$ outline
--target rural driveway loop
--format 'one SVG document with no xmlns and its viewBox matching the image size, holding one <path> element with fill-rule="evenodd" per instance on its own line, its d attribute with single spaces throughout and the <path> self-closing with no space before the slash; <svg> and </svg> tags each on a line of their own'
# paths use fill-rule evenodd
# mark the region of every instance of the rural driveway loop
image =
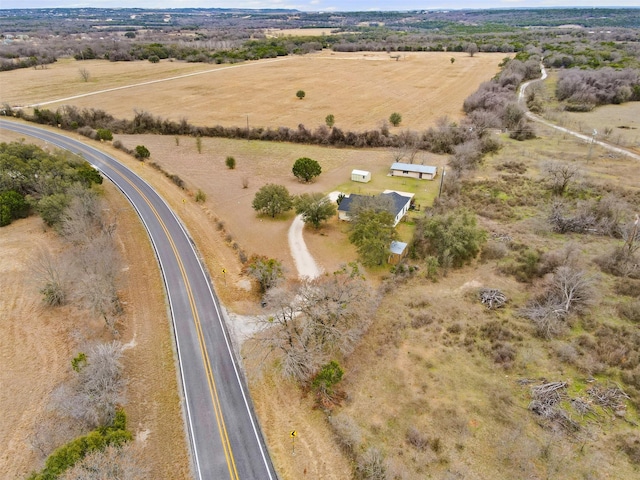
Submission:
<svg viewBox="0 0 640 480">
<path fill-rule="evenodd" d="M 0 120 L 0 127 L 47 141 L 51 144 L 82 156 L 97 168 L 118 187 L 134 206 L 148 232 L 161 268 L 170 308 L 184 398 L 183 399 L 195 474 L 198 480 L 276 480 L 277 476 L 267 451 L 249 396 L 245 380 L 240 371 L 218 303 L 207 275 L 188 234 L 169 206 L 147 183 L 114 159 L 101 151 L 61 134 L 12 121 Z"/>
</svg>

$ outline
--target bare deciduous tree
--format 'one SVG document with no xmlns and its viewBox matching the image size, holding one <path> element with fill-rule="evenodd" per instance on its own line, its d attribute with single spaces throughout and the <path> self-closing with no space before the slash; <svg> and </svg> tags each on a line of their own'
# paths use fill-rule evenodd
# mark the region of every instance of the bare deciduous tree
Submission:
<svg viewBox="0 0 640 480">
<path fill-rule="evenodd" d="M 79 74 L 82 80 L 82 81 L 87 82 L 90 80 L 91 75 L 88 69 L 84 68 L 80 68 L 79 70 Z"/>
<path fill-rule="evenodd" d="M 573 265 L 563 265 L 558 267 L 544 293 L 521 310 L 521 314 L 533 322 L 539 335 L 544 338 L 550 338 L 558 335 L 566 329 L 566 319 L 570 313 L 580 313 L 590 306 L 595 299 L 596 289 L 596 282 L 594 277 L 587 272 Z"/>
<path fill-rule="evenodd" d="M 56 406 L 60 404 L 59 399 L 54 396 L 50 401 L 46 411 L 40 415 L 35 419 L 33 432 L 30 436 L 29 441 L 31 447 L 42 460 L 46 459 L 55 449 L 87 431 L 83 422 L 78 422 L 68 416 Z"/>
<path fill-rule="evenodd" d="M 64 256 L 53 256 L 50 251 L 46 249 L 42 249 L 36 255 L 31 265 L 31 270 L 35 280 L 39 285 L 39 289 L 43 296 L 44 302 L 50 306 L 56 306 L 63 305 L 67 302 L 70 291 L 70 272 L 69 259 Z"/>
<path fill-rule="evenodd" d="M 579 176 L 579 170 L 578 165 L 554 161 L 546 162 L 542 165 L 542 171 L 545 179 L 549 184 L 552 191 L 557 195 L 563 195 L 571 182 L 576 180 Z"/>
<path fill-rule="evenodd" d="M 64 473 L 59 479 L 64 480 L 144 480 L 149 478 L 149 471 L 144 465 L 143 454 L 140 446 L 134 442 L 129 442 L 119 446 L 113 445 L 109 445 L 103 450 L 97 450 L 92 452 L 87 455 L 78 463 Z"/>
<path fill-rule="evenodd" d="M 482 146 L 480 140 L 475 139 L 461 143 L 461 144 L 454 146 L 454 154 L 450 157 L 448 165 L 455 171 L 462 172 L 468 170 L 472 170 L 476 168 L 482 159 Z"/>
<path fill-rule="evenodd" d="M 368 287 L 355 268 L 348 272 L 346 268 L 333 274 L 302 282 L 292 289 L 276 288 L 269 291 L 266 297 L 267 305 L 274 312 L 261 320 L 263 329 L 262 341 L 268 352 L 278 351 L 282 356 L 281 363 L 284 375 L 289 376 L 301 382 L 307 382 L 318 370 L 320 366 L 328 362 L 333 354 L 348 355 L 368 326 L 372 307 L 371 296 Z"/>
<path fill-rule="evenodd" d="M 93 428 L 110 425 L 114 419 L 117 407 L 125 402 L 124 390 L 126 384 L 122 375 L 123 367 L 121 361 L 123 353 L 122 343 L 115 341 L 104 344 L 98 344 L 89 349 L 87 356 L 87 364 L 81 368 L 71 389 L 70 395 L 66 395 L 68 412 L 75 418 L 82 420 L 88 425 Z"/>
<path fill-rule="evenodd" d="M 623 229 L 622 236 L 625 242 L 624 248 L 630 255 L 634 255 L 637 250 L 640 249 L 640 215 L 636 214 L 634 222 L 630 223 Z"/>
<path fill-rule="evenodd" d="M 77 188 L 73 187 L 69 190 L 73 198 L 63 213 L 59 231 L 65 239 L 75 245 L 86 245 L 92 242 L 93 238 L 100 233 L 106 233 L 110 236 L 115 229 L 115 220 L 111 219 L 106 219 L 103 213 L 103 203 L 99 198 L 96 193 L 88 189 L 79 187 Z"/>
<path fill-rule="evenodd" d="M 81 272 L 75 294 L 76 298 L 97 315 L 104 319 L 107 326 L 113 333 L 117 333 L 116 325 L 118 318 L 122 313 L 122 305 L 118 294 L 117 283 L 121 262 L 120 256 L 111 238 L 105 233 L 93 239 L 92 243 L 88 245 L 79 252 L 76 259 Z"/>
<path fill-rule="evenodd" d="M 595 298 L 595 279 L 585 271 L 571 266 L 561 266 L 556 270 L 553 280 L 552 287 L 559 301 L 559 305 L 566 314 L 573 312 L 580 312 L 592 304 Z"/>
</svg>

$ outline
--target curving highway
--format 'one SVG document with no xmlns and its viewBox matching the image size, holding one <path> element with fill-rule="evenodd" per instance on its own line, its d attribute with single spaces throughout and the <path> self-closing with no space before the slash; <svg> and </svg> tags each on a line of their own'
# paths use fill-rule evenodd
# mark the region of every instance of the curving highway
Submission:
<svg viewBox="0 0 640 480">
<path fill-rule="evenodd" d="M 164 200 L 144 181 L 112 157 L 84 143 L 54 132 L 12 121 L 0 120 L 0 127 L 40 139 L 82 156 L 118 187 L 134 206 L 147 230 L 156 253 L 163 276 L 172 319 L 183 391 L 183 400 L 195 476 L 199 480 L 274 480 L 278 478 L 271 461 L 253 409 L 244 377 L 238 365 L 220 309 L 206 272 L 185 229 Z"/>
</svg>

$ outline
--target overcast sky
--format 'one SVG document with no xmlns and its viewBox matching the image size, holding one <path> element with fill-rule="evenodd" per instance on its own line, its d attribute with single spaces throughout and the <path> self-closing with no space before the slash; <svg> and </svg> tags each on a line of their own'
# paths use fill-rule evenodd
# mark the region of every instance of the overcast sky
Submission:
<svg viewBox="0 0 640 480">
<path fill-rule="evenodd" d="M 185 8 L 189 7 L 204 8 L 282 8 L 306 11 L 352 11 L 385 10 L 448 9 L 479 8 L 549 7 L 567 6 L 574 7 L 578 6 L 597 7 L 618 6 L 639 7 L 639 0 L 447 0 L 309 0 L 0 0 L 0 9 L 33 8 L 114 7 L 165 8 Z"/>
</svg>

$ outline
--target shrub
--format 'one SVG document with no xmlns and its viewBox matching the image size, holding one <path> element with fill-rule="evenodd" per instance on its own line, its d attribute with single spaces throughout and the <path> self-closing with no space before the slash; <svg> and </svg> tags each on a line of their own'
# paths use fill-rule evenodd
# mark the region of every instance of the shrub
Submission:
<svg viewBox="0 0 640 480">
<path fill-rule="evenodd" d="M 516 258 L 500 266 L 500 272 L 513 275 L 518 281 L 526 283 L 530 282 L 535 278 L 539 276 L 539 265 L 541 258 L 541 254 L 535 250 L 527 248 L 526 250 L 518 252 Z"/>
<path fill-rule="evenodd" d="M 103 128 L 99 128 L 97 131 L 97 136 L 99 140 L 104 141 L 109 141 L 113 140 L 113 136 L 111 131 L 108 129 Z"/>
<path fill-rule="evenodd" d="M 499 172 L 505 170 L 510 173 L 519 174 L 523 174 L 527 172 L 527 167 L 524 162 L 512 161 L 508 161 L 496 166 L 496 168 Z"/>
<path fill-rule="evenodd" d="M 428 311 L 422 311 L 415 314 L 411 314 L 412 319 L 411 320 L 411 327 L 417 329 L 429 325 L 434 322 L 433 314 Z"/>
<path fill-rule="evenodd" d="M 485 262 L 489 260 L 495 260 L 500 259 L 504 257 L 508 254 L 508 248 L 503 242 L 495 241 L 489 241 L 483 248 L 481 252 L 480 257 L 481 261 Z"/>
<path fill-rule="evenodd" d="M 97 131 L 92 128 L 88 126 L 84 126 L 77 129 L 77 133 L 81 135 L 85 136 L 94 140 L 98 140 L 98 135 Z"/>
<path fill-rule="evenodd" d="M 199 188 L 195 195 L 195 201 L 199 203 L 203 203 L 205 202 L 207 197 L 205 192 L 204 192 L 200 189 Z"/>
<path fill-rule="evenodd" d="M 63 284 L 59 282 L 50 281 L 45 286 L 40 289 L 40 293 L 43 295 L 45 304 L 49 306 L 57 306 L 64 305 L 67 299 L 66 290 Z"/>
<path fill-rule="evenodd" d="M 369 447 L 365 453 L 358 458 L 356 469 L 356 478 L 360 480 L 386 480 L 388 477 L 384 454 L 378 449 L 374 447 Z"/>
<path fill-rule="evenodd" d="M 640 279 L 640 259 L 635 255 L 622 246 L 617 246 L 608 253 L 602 255 L 594 260 L 596 264 L 600 267 L 602 271 L 620 277 L 627 277 L 635 279 Z"/>
<path fill-rule="evenodd" d="M 225 162 L 226 166 L 230 169 L 235 169 L 236 165 L 236 161 L 234 157 L 232 156 L 227 156 Z"/>
<path fill-rule="evenodd" d="M 635 300 L 631 302 L 620 303 L 617 309 L 620 316 L 627 319 L 632 322 L 636 323 L 640 323 L 640 300 Z"/>
<path fill-rule="evenodd" d="M 125 152 L 129 154 L 133 153 L 119 140 L 115 140 L 112 145 L 117 149 Z"/>
<path fill-rule="evenodd" d="M 480 327 L 480 332 L 482 337 L 491 341 L 492 342 L 497 342 L 509 340 L 516 338 L 516 337 L 511 330 L 500 322 L 496 320 L 492 320 L 485 324 Z"/>
<path fill-rule="evenodd" d="M 353 419 L 353 418 L 342 412 L 329 417 L 329 422 L 337 439 L 339 445 L 344 449 L 346 453 L 353 456 L 357 452 L 359 451 L 363 441 L 361 429 Z"/>
<path fill-rule="evenodd" d="M 328 402 L 334 403 L 336 397 L 335 387 L 342 379 L 344 372 L 338 363 L 332 360 L 327 364 L 323 365 L 319 371 L 312 380 L 311 387 L 316 393 L 320 402 L 324 405 Z"/>
<path fill-rule="evenodd" d="M 407 443 L 415 448 L 420 451 L 426 450 L 429 446 L 429 440 L 427 436 L 422 433 L 419 429 L 412 425 L 406 432 L 406 439 Z"/>
<path fill-rule="evenodd" d="M 305 91 L 301 90 L 298 90 L 296 93 L 297 98 L 301 100 L 304 98 L 305 98 L 306 94 Z"/>
<path fill-rule="evenodd" d="M 498 342 L 492 345 L 493 359 L 495 363 L 501 364 L 505 366 L 510 366 L 516 358 L 516 351 L 514 347 L 509 343 L 504 343 Z"/>
<path fill-rule="evenodd" d="M 640 281 L 626 278 L 617 280 L 615 287 L 615 292 L 620 295 L 630 296 L 631 297 L 640 298 Z"/>
<path fill-rule="evenodd" d="M 113 445 L 117 446 L 122 445 L 132 439 L 132 434 L 126 430 L 126 416 L 123 410 L 118 410 L 112 425 L 100 427 L 84 436 L 79 437 L 64 445 L 55 450 L 46 460 L 44 469 L 39 473 L 32 474 L 29 478 L 31 480 L 56 480 L 60 475 L 80 461 L 90 452 L 98 450 L 102 450 L 109 445 Z"/>
<path fill-rule="evenodd" d="M 139 145 L 137 146 L 136 146 L 134 151 L 135 151 L 134 155 L 136 159 L 142 160 L 146 159 L 150 157 L 150 151 L 143 145 Z"/>
<path fill-rule="evenodd" d="M 390 115 L 389 119 L 389 123 L 390 123 L 395 127 L 399 126 L 402 120 L 402 115 L 396 112 L 395 112 Z"/>
<path fill-rule="evenodd" d="M 260 292 L 264 294 L 268 290 L 276 285 L 284 275 L 282 264 L 279 260 L 258 255 L 253 255 L 249 259 L 244 267 L 243 271 L 257 280 L 260 288 Z"/>
<path fill-rule="evenodd" d="M 335 116 L 332 114 L 328 114 L 325 118 L 325 122 L 327 127 L 332 128 L 335 124 Z"/>
<path fill-rule="evenodd" d="M 185 189 L 185 182 L 176 174 L 169 174 L 168 177 L 171 181 L 181 189 Z"/>
<path fill-rule="evenodd" d="M 486 241 L 487 236 L 485 231 L 477 227 L 476 216 L 466 209 L 459 209 L 443 214 L 436 214 L 420 221 L 416 226 L 413 242 L 413 247 L 416 254 L 425 257 L 432 254 L 436 256 L 440 265 L 445 266 L 449 261 L 454 267 L 459 267 L 470 261 L 477 256 L 482 246 Z"/>
<path fill-rule="evenodd" d="M 616 438 L 619 449 L 626 453 L 629 459 L 633 464 L 640 465 L 640 435 L 631 433 L 625 435 L 619 434 Z"/>
</svg>

